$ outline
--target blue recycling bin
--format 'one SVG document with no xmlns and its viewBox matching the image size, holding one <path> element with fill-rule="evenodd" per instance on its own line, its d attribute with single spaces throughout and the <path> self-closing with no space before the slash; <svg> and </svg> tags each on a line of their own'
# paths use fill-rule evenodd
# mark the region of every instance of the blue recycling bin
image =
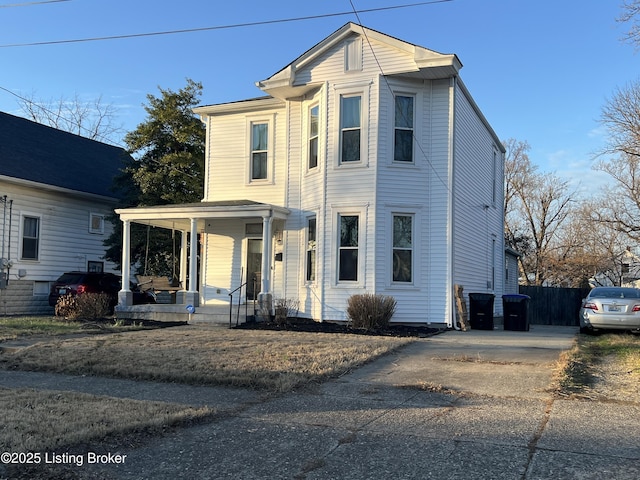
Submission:
<svg viewBox="0 0 640 480">
<path fill-rule="evenodd" d="M 518 294 L 506 294 L 502 296 L 503 301 L 504 323 L 504 330 L 523 331 L 529 331 L 528 308 L 530 297 L 526 295 Z"/>
</svg>

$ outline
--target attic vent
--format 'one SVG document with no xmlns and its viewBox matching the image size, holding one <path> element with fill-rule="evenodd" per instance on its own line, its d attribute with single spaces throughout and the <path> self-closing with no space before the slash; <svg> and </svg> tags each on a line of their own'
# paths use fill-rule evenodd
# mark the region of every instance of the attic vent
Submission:
<svg viewBox="0 0 640 480">
<path fill-rule="evenodd" d="M 345 68 L 345 72 L 354 71 L 362 71 L 362 38 L 356 38 L 346 42 L 344 48 Z"/>
</svg>

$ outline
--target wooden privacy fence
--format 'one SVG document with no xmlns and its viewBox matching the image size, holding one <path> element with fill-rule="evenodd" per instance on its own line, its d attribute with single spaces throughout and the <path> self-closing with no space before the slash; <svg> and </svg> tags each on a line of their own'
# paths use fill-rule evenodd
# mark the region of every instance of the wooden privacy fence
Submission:
<svg viewBox="0 0 640 480">
<path fill-rule="evenodd" d="M 519 288 L 519 293 L 530 297 L 528 308 L 528 319 L 530 324 L 568 326 L 578 326 L 580 321 L 578 316 L 581 305 L 582 299 L 586 297 L 591 288 L 561 288 L 534 286 L 521 286 Z"/>
</svg>

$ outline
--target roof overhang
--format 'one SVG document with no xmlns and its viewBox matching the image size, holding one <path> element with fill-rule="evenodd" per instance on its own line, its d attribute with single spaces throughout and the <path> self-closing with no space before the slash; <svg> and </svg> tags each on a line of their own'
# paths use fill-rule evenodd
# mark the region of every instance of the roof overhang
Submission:
<svg viewBox="0 0 640 480">
<path fill-rule="evenodd" d="M 296 72 L 303 68 L 323 54 L 329 49 L 343 41 L 351 35 L 360 35 L 366 38 L 373 49 L 376 43 L 386 45 L 413 57 L 414 69 L 395 72 L 383 72 L 387 75 L 400 75 L 425 79 L 433 79 L 448 78 L 457 75 L 462 67 L 462 63 L 455 54 L 443 54 L 398 39 L 353 23 L 348 23 L 328 37 L 310 49 L 288 65 L 267 79 L 256 82 L 256 86 L 272 97 L 284 99 L 301 96 L 318 87 L 318 84 L 311 83 L 307 84 L 296 83 Z"/>
<path fill-rule="evenodd" d="M 142 207 L 119 209 L 115 210 L 122 221 L 127 221 L 165 228 L 188 231 L 191 229 L 191 219 L 198 220 L 198 231 L 204 230 L 204 221 L 208 219 L 248 219 L 263 218 L 286 219 L 291 211 L 279 206 L 245 200 L 238 201 L 224 201 Z"/>
</svg>

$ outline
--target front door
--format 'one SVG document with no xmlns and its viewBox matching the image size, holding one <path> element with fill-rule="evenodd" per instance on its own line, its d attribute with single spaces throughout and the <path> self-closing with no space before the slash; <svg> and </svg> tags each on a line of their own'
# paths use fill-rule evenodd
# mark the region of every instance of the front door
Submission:
<svg viewBox="0 0 640 480">
<path fill-rule="evenodd" d="M 262 239 L 249 238 L 247 241 L 247 278 L 246 299 L 249 301 L 256 299 L 261 287 L 261 275 L 262 253 Z"/>
</svg>

